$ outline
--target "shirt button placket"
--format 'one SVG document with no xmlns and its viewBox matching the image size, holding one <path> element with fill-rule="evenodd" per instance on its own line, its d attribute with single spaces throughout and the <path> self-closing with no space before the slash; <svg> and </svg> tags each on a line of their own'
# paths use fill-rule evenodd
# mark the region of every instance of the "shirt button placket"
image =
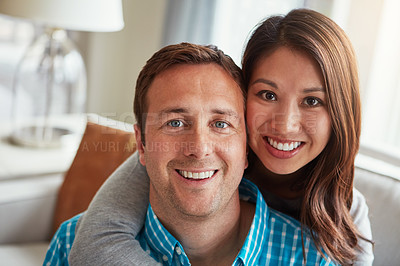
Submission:
<svg viewBox="0 0 400 266">
<path fill-rule="evenodd" d="M 179 258 L 180 263 L 183 265 L 190 265 L 190 263 L 188 263 L 187 258 L 188 257 L 183 256 L 182 250 L 178 245 L 177 247 L 176 245 L 175 250 Z"/>
<path fill-rule="evenodd" d="M 182 252 L 179 246 L 178 245 L 175 249 L 176 253 L 180 256 L 182 253 Z"/>
</svg>

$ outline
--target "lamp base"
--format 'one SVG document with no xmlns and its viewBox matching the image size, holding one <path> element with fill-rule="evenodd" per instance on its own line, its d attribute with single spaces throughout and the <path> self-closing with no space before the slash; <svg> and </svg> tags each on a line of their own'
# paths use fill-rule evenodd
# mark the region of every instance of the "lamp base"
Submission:
<svg viewBox="0 0 400 266">
<path fill-rule="evenodd" d="M 58 148 L 62 146 L 64 139 L 75 134 L 73 131 L 66 129 L 54 127 L 47 128 L 35 126 L 30 126 L 28 127 L 20 128 L 17 134 L 13 134 L 9 137 L 9 141 L 13 144 L 35 148 Z"/>
<path fill-rule="evenodd" d="M 28 49 L 18 66 L 13 85 L 13 132 L 10 138 L 12 143 L 30 147 L 45 148 L 58 147 L 62 145 L 62 139 L 73 133 L 61 124 L 56 126 L 52 121 L 61 116 L 79 114 L 84 112 L 86 95 L 86 73 L 82 57 L 68 36 L 65 30 L 54 28 L 46 28 L 43 34 L 38 37 Z"/>
</svg>

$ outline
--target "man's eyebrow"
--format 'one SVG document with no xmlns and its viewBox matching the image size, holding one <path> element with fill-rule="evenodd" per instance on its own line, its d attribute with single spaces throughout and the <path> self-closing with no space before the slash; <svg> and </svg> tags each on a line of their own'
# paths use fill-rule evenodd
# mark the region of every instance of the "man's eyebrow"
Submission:
<svg viewBox="0 0 400 266">
<path fill-rule="evenodd" d="M 238 113 L 230 109 L 226 108 L 215 108 L 210 111 L 210 112 L 214 114 L 217 114 L 229 116 L 236 118 L 238 118 L 240 117 Z M 161 117 L 167 114 L 175 113 L 176 114 L 188 114 L 190 113 L 188 109 L 186 108 L 167 108 L 160 111 L 158 116 Z"/>
<path fill-rule="evenodd" d="M 178 114 L 182 114 L 189 113 L 189 110 L 185 108 L 175 107 L 171 107 L 173 108 L 168 108 L 164 109 L 159 112 L 158 116 L 161 117 L 164 115 L 174 113 Z"/>
<path fill-rule="evenodd" d="M 211 110 L 211 113 L 223 115 L 229 116 L 237 119 L 240 117 L 238 113 L 230 109 L 218 108 L 216 108 Z"/>
<path fill-rule="evenodd" d="M 171 107 L 173 108 L 168 108 L 161 110 L 161 113 L 187 113 L 189 112 L 188 109 L 184 108 L 177 108 Z"/>
<path fill-rule="evenodd" d="M 277 89 L 278 89 L 278 87 L 276 83 L 272 81 L 265 79 L 261 78 L 256 80 L 252 83 L 252 85 L 258 83 L 262 83 L 273 87 Z"/>
</svg>

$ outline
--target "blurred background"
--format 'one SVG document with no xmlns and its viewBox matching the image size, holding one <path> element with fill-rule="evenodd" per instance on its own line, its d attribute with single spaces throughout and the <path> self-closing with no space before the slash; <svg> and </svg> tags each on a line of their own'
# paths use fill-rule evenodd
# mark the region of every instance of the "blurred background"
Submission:
<svg viewBox="0 0 400 266">
<path fill-rule="evenodd" d="M 346 31 L 354 45 L 358 59 L 362 95 L 363 111 L 362 152 L 378 155 L 400 167 L 400 62 L 400 16 L 396 13 L 400 8 L 400 2 L 395 0 L 212 0 L 190 1 L 186 0 L 122 0 L 125 27 L 119 32 L 96 32 L 68 31 L 68 35 L 73 39 L 82 55 L 86 65 L 87 79 L 87 89 L 86 112 L 95 113 L 121 121 L 133 123 L 132 105 L 135 83 L 138 74 L 148 58 L 160 48 L 168 44 L 186 41 L 202 44 L 214 44 L 230 55 L 239 66 L 243 49 L 249 33 L 256 24 L 264 18 L 273 14 L 284 14 L 294 8 L 307 7 L 328 15 Z M 6 123 L 11 120 L 12 84 L 15 68 L 33 37 L 41 31 L 41 26 L 28 21 L 0 15 L 0 123 Z"/>
</svg>

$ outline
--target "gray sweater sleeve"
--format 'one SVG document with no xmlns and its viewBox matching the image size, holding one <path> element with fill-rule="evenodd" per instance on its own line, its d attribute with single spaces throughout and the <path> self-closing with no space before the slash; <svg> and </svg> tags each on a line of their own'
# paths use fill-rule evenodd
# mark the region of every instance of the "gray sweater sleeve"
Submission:
<svg viewBox="0 0 400 266">
<path fill-rule="evenodd" d="M 146 170 L 139 162 L 137 151 L 129 158 L 110 176 L 99 190 L 92 201 L 84 215 L 79 220 L 76 231 L 76 236 L 69 257 L 69 261 L 70 265 L 158 265 L 147 253 L 143 251 L 139 243 L 135 238 L 143 226 L 148 205 L 149 181 Z"/>
<path fill-rule="evenodd" d="M 354 223 L 359 231 L 360 234 L 367 239 L 372 240 L 372 236 L 371 227 L 368 215 L 368 207 L 366 201 L 364 197 L 358 190 L 354 188 L 353 191 L 353 201 L 352 206 L 350 210 L 350 213 L 353 218 Z M 368 266 L 373 264 L 374 257 L 373 252 L 373 247 L 371 243 L 362 239 L 359 239 L 359 244 L 362 249 L 357 255 L 356 260 L 354 264 L 356 266 Z"/>
</svg>

